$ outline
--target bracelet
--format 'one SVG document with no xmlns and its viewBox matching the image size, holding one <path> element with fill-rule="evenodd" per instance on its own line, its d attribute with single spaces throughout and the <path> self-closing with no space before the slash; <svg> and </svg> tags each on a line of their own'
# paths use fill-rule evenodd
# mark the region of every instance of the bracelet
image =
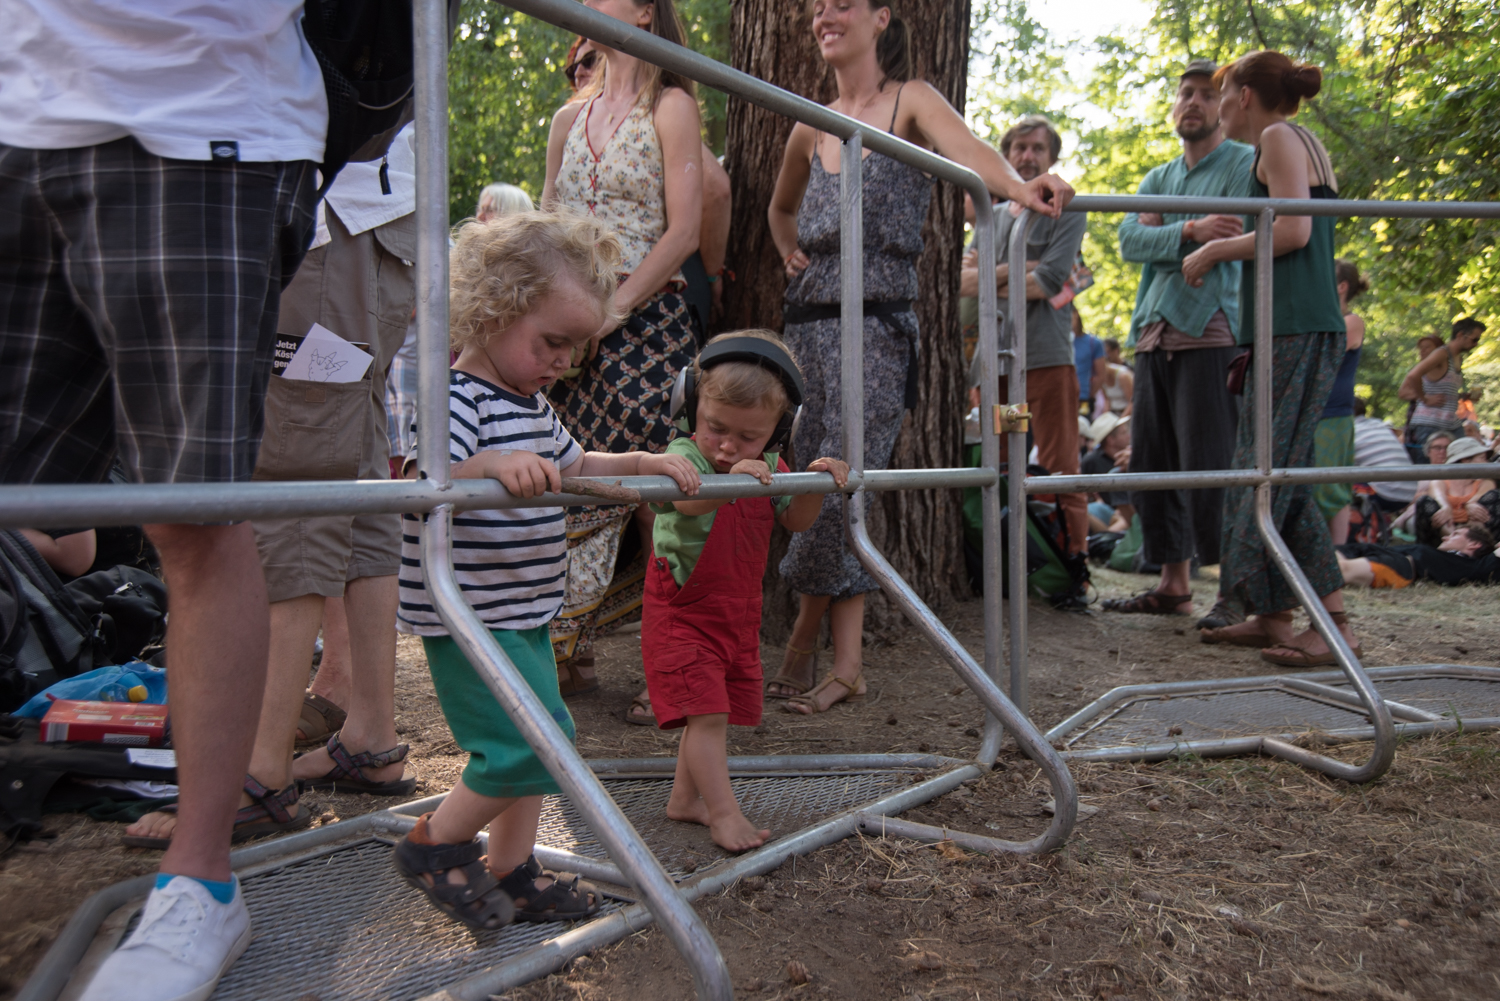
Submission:
<svg viewBox="0 0 1500 1001">
<path fill-rule="evenodd" d="M 716 274 L 707 276 L 706 281 L 711 284 L 716 283 L 720 280 L 720 275 Z"/>
<path fill-rule="evenodd" d="M 789 264 L 792 258 L 797 254 L 801 247 L 798 247 L 784 257 L 783 262 L 785 264 Z"/>
</svg>

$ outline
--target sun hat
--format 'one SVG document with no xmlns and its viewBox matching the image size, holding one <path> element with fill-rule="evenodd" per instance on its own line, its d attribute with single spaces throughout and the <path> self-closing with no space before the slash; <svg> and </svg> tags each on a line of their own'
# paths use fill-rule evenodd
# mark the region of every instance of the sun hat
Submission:
<svg viewBox="0 0 1500 1001">
<path fill-rule="evenodd" d="M 1129 422 L 1129 417 L 1120 417 L 1112 412 L 1106 412 L 1094 421 L 1087 433 L 1088 438 L 1096 443 L 1100 443 L 1119 427 Z"/>
<path fill-rule="evenodd" d="M 1079 434 L 1087 436 L 1089 434 L 1091 425 L 1088 418 L 1080 414 L 1078 417 L 1078 430 Z"/>
<path fill-rule="evenodd" d="M 1483 443 L 1473 438 L 1465 436 L 1450 442 L 1447 452 L 1446 464 L 1453 464 L 1478 455 L 1485 455 L 1488 450 Z"/>
</svg>

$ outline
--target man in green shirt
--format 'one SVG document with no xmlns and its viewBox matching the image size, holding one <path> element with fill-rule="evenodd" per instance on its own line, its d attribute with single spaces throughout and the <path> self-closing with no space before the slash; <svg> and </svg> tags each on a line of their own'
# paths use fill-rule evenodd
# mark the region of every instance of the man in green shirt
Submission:
<svg viewBox="0 0 1500 1001">
<path fill-rule="evenodd" d="M 1198 288 L 1188 286 L 1181 273 L 1181 259 L 1209 240 L 1240 235 L 1243 224 L 1240 216 L 1128 213 L 1119 229 L 1122 258 L 1143 265 L 1128 343 L 1135 351 L 1136 369 L 1132 416 L 1131 471 L 1150 472 L 1227 469 L 1231 466 L 1238 415 L 1236 399 L 1226 389 L 1226 371 L 1238 350 L 1240 266 L 1236 261 L 1218 264 Z M 1219 563 L 1223 489 L 1143 491 L 1131 495 L 1142 526 L 1144 558 L 1163 567 L 1159 586 L 1137 597 L 1104 602 L 1104 609 L 1128 613 L 1192 615 L 1192 601 L 1188 582 L 1192 558 L 1208 565 Z M 1179 157 L 1152 170 L 1138 188 L 1141 195 L 1240 196 L 1247 194 L 1253 148 L 1222 138 L 1218 114 L 1219 94 L 1212 78 L 1216 67 L 1208 61 L 1194 61 L 1181 74 L 1171 116 L 1184 150 Z M 1204 621 L 1223 626 L 1244 619 L 1221 601 Z"/>
</svg>

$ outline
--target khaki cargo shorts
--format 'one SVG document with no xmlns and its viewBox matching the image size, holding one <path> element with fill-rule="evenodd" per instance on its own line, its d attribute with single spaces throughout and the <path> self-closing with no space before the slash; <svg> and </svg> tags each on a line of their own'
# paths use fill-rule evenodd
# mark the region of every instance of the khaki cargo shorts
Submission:
<svg viewBox="0 0 1500 1001">
<path fill-rule="evenodd" d="M 254 475 L 255 480 L 390 479 L 384 381 L 393 357 L 404 341 L 414 300 L 414 217 L 410 215 L 352 237 L 331 208 L 325 213 L 332 241 L 311 251 L 283 296 L 278 333 L 302 336 L 315 321 L 347 340 L 367 345 L 375 360 L 363 381 L 348 383 L 321 383 L 271 376 L 266 406 L 265 430 Z M 258 520 L 253 523 L 271 602 L 306 596 L 342 597 L 347 581 L 399 573 L 401 538 L 399 513 Z"/>
</svg>

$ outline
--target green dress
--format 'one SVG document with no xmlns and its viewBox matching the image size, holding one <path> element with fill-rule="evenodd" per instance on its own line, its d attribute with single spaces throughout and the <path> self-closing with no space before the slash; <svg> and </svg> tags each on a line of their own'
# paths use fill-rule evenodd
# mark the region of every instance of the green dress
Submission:
<svg viewBox="0 0 1500 1001">
<path fill-rule="evenodd" d="M 1311 237 L 1304 247 L 1276 258 L 1273 264 L 1272 462 L 1274 467 L 1313 467 L 1316 432 L 1347 344 L 1334 273 L 1334 218 L 1313 216 Z M 1270 557 L 1255 522 L 1254 490 L 1248 487 L 1226 490 L 1220 590 L 1239 598 L 1247 613 L 1264 614 L 1297 607 L 1297 599 Z M 1318 595 L 1325 596 L 1343 587 L 1327 524 L 1313 499 L 1312 486 L 1274 488 L 1271 518 Z M 1255 382 L 1253 363 L 1245 380 L 1233 468 L 1254 469 Z M 1320 200 L 1336 198 L 1332 170 L 1320 145 L 1301 126 L 1293 126 L 1320 168 L 1309 195 Z M 1256 269 L 1253 260 L 1245 263 L 1242 275 L 1240 344 L 1253 345 Z M 1267 197 L 1270 191 L 1255 175 L 1261 153 L 1258 148 L 1251 169 L 1250 197 Z"/>
</svg>

